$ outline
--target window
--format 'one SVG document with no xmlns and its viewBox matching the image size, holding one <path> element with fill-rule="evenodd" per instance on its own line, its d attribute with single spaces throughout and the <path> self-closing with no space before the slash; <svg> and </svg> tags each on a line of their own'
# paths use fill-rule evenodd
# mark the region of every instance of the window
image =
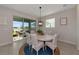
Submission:
<svg viewBox="0 0 79 59">
<path fill-rule="evenodd" d="M 22 22 L 18 21 L 13 21 L 13 27 L 20 27 L 18 28 L 22 27 Z"/>
<path fill-rule="evenodd" d="M 55 18 L 50 19 L 46 20 L 46 28 L 55 28 Z"/>
<path fill-rule="evenodd" d="M 31 22 L 31 28 L 35 28 L 36 26 L 36 22 Z"/>
<path fill-rule="evenodd" d="M 27 29 L 29 28 L 29 22 L 24 22 L 24 28 Z"/>
</svg>

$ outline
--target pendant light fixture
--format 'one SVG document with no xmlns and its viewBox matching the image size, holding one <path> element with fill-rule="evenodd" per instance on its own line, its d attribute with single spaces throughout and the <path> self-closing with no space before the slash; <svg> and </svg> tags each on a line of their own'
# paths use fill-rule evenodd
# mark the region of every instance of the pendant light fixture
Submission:
<svg viewBox="0 0 79 59">
<path fill-rule="evenodd" d="M 42 7 L 39 7 L 40 11 L 40 20 L 38 22 L 38 26 L 42 26 L 43 24 L 43 22 L 41 20 L 41 11 Z"/>
</svg>

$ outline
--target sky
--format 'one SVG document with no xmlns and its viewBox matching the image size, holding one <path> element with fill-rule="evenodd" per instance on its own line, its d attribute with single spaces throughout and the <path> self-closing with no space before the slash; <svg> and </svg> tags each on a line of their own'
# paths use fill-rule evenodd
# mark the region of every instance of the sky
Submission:
<svg viewBox="0 0 79 59">
<path fill-rule="evenodd" d="M 13 27 L 22 27 L 22 22 L 14 21 L 13 22 Z M 28 23 L 24 23 L 24 26 L 28 26 L 29 24 Z"/>
</svg>

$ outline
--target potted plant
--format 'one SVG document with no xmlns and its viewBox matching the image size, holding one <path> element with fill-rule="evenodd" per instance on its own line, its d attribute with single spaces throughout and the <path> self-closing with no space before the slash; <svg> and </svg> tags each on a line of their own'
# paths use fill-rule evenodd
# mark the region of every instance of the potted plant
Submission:
<svg viewBox="0 0 79 59">
<path fill-rule="evenodd" d="M 40 29 L 38 29 L 37 32 L 38 35 L 44 35 L 43 31 Z"/>
</svg>

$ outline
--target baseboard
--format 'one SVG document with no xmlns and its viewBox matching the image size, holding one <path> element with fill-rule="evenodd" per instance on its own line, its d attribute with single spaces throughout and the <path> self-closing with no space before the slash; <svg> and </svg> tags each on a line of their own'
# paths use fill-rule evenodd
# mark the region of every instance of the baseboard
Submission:
<svg viewBox="0 0 79 59">
<path fill-rule="evenodd" d="M 12 42 L 8 42 L 0 44 L 0 46 L 9 45 L 7 44 L 12 44 Z"/>
<path fill-rule="evenodd" d="M 62 40 L 58 40 L 58 41 L 62 42 L 73 45 L 77 45 L 74 43 L 72 43 L 68 41 Z"/>
</svg>

